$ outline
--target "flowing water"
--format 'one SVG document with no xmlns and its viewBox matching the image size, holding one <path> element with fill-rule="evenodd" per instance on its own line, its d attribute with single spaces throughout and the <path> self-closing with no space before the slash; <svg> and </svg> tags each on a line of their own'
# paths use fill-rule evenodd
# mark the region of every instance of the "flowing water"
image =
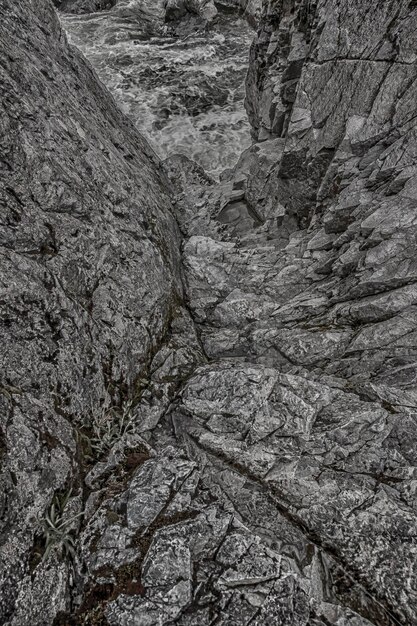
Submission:
<svg viewBox="0 0 417 626">
<path fill-rule="evenodd" d="M 244 84 L 247 67 L 249 47 L 254 34 L 246 20 L 236 14 L 220 12 L 214 24 L 207 27 L 197 20 L 192 20 L 175 31 L 166 27 L 157 36 L 146 34 L 135 16 L 121 18 L 115 11 L 107 11 L 84 15 L 63 15 L 61 19 L 72 43 L 79 47 L 92 64 L 101 79 L 110 90 L 121 108 L 131 117 L 138 128 L 148 139 L 161 158 L 179 152 L 195 160 L 213 175 L 234 165 L 242 151 L 250 145 L 250 130 L 244 106 Z"/>
</svg>

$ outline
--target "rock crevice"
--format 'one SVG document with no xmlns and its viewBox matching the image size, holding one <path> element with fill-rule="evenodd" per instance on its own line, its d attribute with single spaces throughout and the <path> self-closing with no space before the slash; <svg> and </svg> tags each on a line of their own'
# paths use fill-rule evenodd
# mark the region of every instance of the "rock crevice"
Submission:
<svg viewBox="0 0 417 626">
<path fill-rule="evenodd" d="M 255 141 L 218 183 L 183 155 L 170 157 L 162 165 L 124 117 L 79 54 L 69 46 L 49 2 L 3 2 L 0 23 L 2 47 L 2 193 L 5 225 L 2 234 L 4 293 L 2 311 L 4 374 L 0 389 L 4 406 L 1 441 L 3 494 L 1 621 L 12 626 L 51 624 L 176 625 L 406 626 L 417 623 L 416 564 L 416 275 L 415 271 L 417 174 L 415 116 L 417 57 L 412 34 L 417 24 L 417 8 L 405 1 L 271 0 L 265 3 L 251 54 L 247 85 L 247 105 Z M 54 542 L 45 559 L 48 534 L 41 529 L 49 516 Z"/>
</svg>

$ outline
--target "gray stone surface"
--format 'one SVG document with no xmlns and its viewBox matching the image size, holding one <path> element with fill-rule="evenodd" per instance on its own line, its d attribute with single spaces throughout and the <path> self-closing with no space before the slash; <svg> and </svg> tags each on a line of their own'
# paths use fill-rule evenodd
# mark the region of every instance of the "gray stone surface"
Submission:
<svg viewBox="0 0 417 626">
<path fill-rule="evenodd" d="M 415 114 L 417 66 L 414 34 L 417 24 L 417 6 L 407 1 L 276 0 L 264 3 L 260 29 L 252 47 L 246 99 L 256 142 L 217 183 L 183 155 L 169 158 L 162 169 L 143 140 L 130 127 L 79 55 L 69 48 L 49 5 L 27 1 L 4 12 L 7 35 L 3 89 L 10 106 L 3 122 L 5 203 L 9 218 L 4 244 L 8 305 L 3 326 L 7 377 L 2 387 L 5 413 L 2 555 L 2 618 L 5 624 L 64 624 L 159 625 L 412 626 L 417 624 L 416 415 L 416 147 Z M 65 513 L 85 512 L 73 528 L 77 551 L 71 560 L 57 546 L 43 562 L 32 559 L 37 516 L 47 511 L 53 496 L 72 481 L 74 489 Z M 128 426 L 98 458 L 86 455 L 84 419 L 99 416 L 109 395 L 112 401 L 129 402 Z M 111 413 L 113 421 L 123 414 L 120 407 Z"/>
<path fill-rule="evenodd" d="M 111 405 L 136 397 L 151 359 L 163 343 L 182 287 L 179 277 L 179 233 L 172 216 L 167 186 L 149 147 L 121 113 L 78 52 L 68 46 L 50 1 L 3 2 L 0 7 L 1 51 L 1 200 L 3 205 L 1 236 L 1 423 L 2 429 L 1 580 L 0 623 L 24 624 L 49 623 L 57 611 L 68 605 L 69 572 L 63 565 L 48 574 L 43 563 L 33 582 L 30 570 L 31 551 L 39 525 L 55 493 L 73 484 L 74 494 L 83 489 L 80 429 Z"/>
<path fill-rule="evenodd" d="M 177 21 L 189 16 L 199 16 L 208 23 L 216 17 L 217 11 L 213 0 L 88 0 L 53 0 L 55 7 L 64 13 L 85 14 L 112 9 L 123 18 L 130 16 L 136 16 L 139 25 L 157 30 L 166 22 Z M 255 9 L 251 6 L 250 15 L 255 14 Z M 259 6 L 257 9 L 259 15 Z"/>
<path fill-rule="evenodd" d="M 250 23 L 255 26 L 258 22 L 260 18 L 261 14 L 262 6 L 262 0 L 219 0 L 216 4 L 228 10 L 237 10 L 243 13 Z"/>
<path fill-rule="evenodd" d="M 116 4 L 117 0 L 53 0 L 55 6 L 61 11 L 65 13 L 86 14 L 110 9 Z"/>
</svg>

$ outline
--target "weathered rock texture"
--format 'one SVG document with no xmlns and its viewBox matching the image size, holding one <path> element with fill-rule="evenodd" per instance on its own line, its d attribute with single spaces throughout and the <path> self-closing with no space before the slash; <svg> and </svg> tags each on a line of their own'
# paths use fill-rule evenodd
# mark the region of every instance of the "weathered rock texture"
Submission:
<svg viewBox="0 0 417 626">
<path fill-rule="evenodd" d="M 1 51 L 0 194 L 2 209 L 1 248 L 1 436 L 2 446 L 1 510 L 0 623 L 50 623 L 57 610 L 65 607 L 65 588 L 68 584 L 68 568 L 64 563 L 48 569 L 41 565 L 32 579 L 30 557 L 39 523 L 55 491 L 80 484 L 80 427 L 112 405 L 120 404 L 137 395 L 151 360 L 166 335 L 180 292 L 177 227 L 170 213 L 170 200 L 151 149 L 119 111 L 77 50 L 69 48 L 50 0 L 2 1 L 0 8 Z M 80 509 L 82 491 L 78 490 L 76 508 Z"/>
<path fill-rule="evenodd" d="M 172 157 L 164 164 L 176 196 L 175 211 L 183 236 L 183 271 L 186 307 L 181 306 L 176 268 L 179 244 L 164 187 L 144 142 L 131 130 L 81 59 L 67 46 L 48 4 L 25 1 L 20 8 L 6 2 L 5 78 L 4 173 L 8 225 L 4 266 L 9 298 L 3 324 L 8 360 L 3 394 L 6 416 L 4 445 L 3 620 L 9 624 L 63 624 L 160 625 L 407 626 L 417 624 L 416 415 L 416 304 L 417 140 L 415 127 L 417 7 L 408 1 L 278 0 L 265 4 L 260 29 L 252 50 L 246 98 L 256 141 L 218 185 L 186 157 Z M 76 444 L 74 428 L 89 411 L 97 411 L 112 392 L 116 401 L 130 400 L 131 425 L 104 454 L 85 456 L 85 445 Z M 74 526 L 75 556 L 68 558 L 59 542 L 41 563 L 35 555 L 44 548 L 34 518 L 48 512 L 53 493 L 69 485 L 74 489 L 63 516 L 84 511 Z M 92 434 L 80 428 L 81 442 Z"/>
<path fill-rule="evenodd" d="M 175 416 L 176 431 L 191 439 L 196 449 L 257 485 L 253 491 L 275 498 L 282 515 L 325 560 L 331 556 L 328 581 L 317 597 L 311 577 L 310 593 L 315 602 L 331 599 L 362 614 L 374 623 L 416 623 L 416 527 L 414 485 L 415 476 L 416 336 L 416 291 L 413 252 L 416 242 L 416 167 L 415 148 L 416 50 L 411 34 L 417 23 L 417 10 L 408 2 L 331 2 L 271 2 L 265 4 L 262 25 L 252 48 L 247 103 L 257 141 L 219 187 L 206 187 L 195 211 L 184 209 L 182 227 L 190 236 L 184 250 L 189 302 L 206 353 L 211 361 L 188 382 Z M 220 227 L 205 224 L 207 208 Z M 318 613 L 334 624 L 338 619 L 328 616 L 321 604 Z M 344 570 L 345 584 L 337 583 L 339 566 Z"/>
<path fill-rule="evenodd" d="M 53 0 L 55 6 L 63 12 L 80 14 L 89 13 L 109 9 L 116 5 L 117 0 Z"/>
<path fill-rule="evenodd" d="M 217 5 L 221 10 L 228 9 L 241 12 L 252 25 L 256 25 L 261 13 L 261 0 L 225 0 L 218 2 L 211 0 L 52 0 L 56 8 L 65 13 L 85 14 L 115 8 L 115 12 L 123 18 L 135 16 L 139 25 L 146 29 L 153 28 L 156 32 L 165 23 L 175 22 L 188 17 L 199 17 L 203 22 L 208 23 L 215 19 L 218 13 Z"/>
<path fill-rule="evenodd" d="M 213 0 L 118 0 L 114 9 L 115 13 L 123 19 L 130 18 L 135 20 L 139 28 L 150 34 L 156 34 L 163 28 L 166 23 L 176 22 L 185 18 L 199 18 L 205 23 L 209 22 L 217 16 L 217 10 Z"/>
<path fill-rule="evenodd" d="M 193 14 L 201 16 L 205 20 L 210 21 L 215 18 L 217 14 L 217 10 L 213 1 L 214 0 L 166 0 L 164 4 L 165 12 L 165 21 L 174 21 L 183 18 L 189 14 Z"/>
<path fill-rule="evenodd" d="M 262 0 L 220 0 L 216 1 L 216 5 L 230 10 L 230 9 L 235 11 L 237 9 L 242 12 L 245 16 L 254 26 L 258 21 L 261 15 L 262 5 Z"/>
</svg>

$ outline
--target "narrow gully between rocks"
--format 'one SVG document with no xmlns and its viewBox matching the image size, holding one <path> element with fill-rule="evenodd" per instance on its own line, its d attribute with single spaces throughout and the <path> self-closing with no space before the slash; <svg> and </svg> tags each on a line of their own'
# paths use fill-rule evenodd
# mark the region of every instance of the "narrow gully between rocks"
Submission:
<svg viewBox="0 0 417 626">
<path fill-rule="evenodd" d="M 244 107 L 245 81 L 250 46 L 254 31 L 242 14 L 219 7 L 216 18 L 208 23 L 191 16 L 186 20 L 164 24 L 151 31 L 135 13 L 122 16 L 114 10 L 79 15 L 61 14 L 61 21 L 71 40 L 86 56 L 123 111 L 128 114 L 162 159 L 176 153 L 182 153 L 197 162 L 213 176 L 234 165 L 242 152 L 250 145 L 250 127 Z"/>
</svg>

